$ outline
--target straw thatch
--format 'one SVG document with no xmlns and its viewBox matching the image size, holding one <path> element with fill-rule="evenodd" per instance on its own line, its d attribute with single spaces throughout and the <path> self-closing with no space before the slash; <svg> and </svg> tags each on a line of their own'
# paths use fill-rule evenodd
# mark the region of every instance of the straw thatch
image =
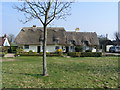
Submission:
<svg viewBox="0 0 120 90">
<path fill-rule="evenodd" d="M 42 44 L 43 36 L 43 28 L 39 27 L 25 27 L 27 28 L 22 28 L 20 32 L 17 36 L 15 40 L 15 41 L 17 44 L 26 45 L 37 45 Z M 66 44 L 65 29 L 63 28 L 53 28 L 49 27 L 48 29 L 47 27 L 47 32 L 48 30 L 47 35 L 47 44 L 50 45 L 56 44 L 65 45 Z"/>
<path fill-rule="evenodd" d="M 89 46 L 98 46 L 99 44 L 98 37 L 97 39 L 97 34 L 94 32 L 66 32 L 64 28 L 58 27 L 54 28 L 52 27 L 48 27 L 47 30 L 48 31 L 47 34 L 47 45 L 52 45 L 56 44 L 63 45 L 72 45 L 70 44 L 78 45 L 82 45 L 87 44 Z M 26 28 L 22 28 L 20 32 L 17 36 L 15 40 L 15 41 L 19 46 L 19 44 L 22 45 L 38 45 L 42 44 L 43 36 L 43 28 L 41 27 L 24 27 Z"/>
<path fill-rule="evenodd" d="M 67 44 L 71 44 L 71 42 L 75 41 L 74 42 L 73 44 L 76 45 L 85 45 L 85 44 L 89 46 L 98 46 L 99 45 L 99 41 L 97 37 L 97 34 L 94 32 L 66 32 L 67 38 Z"/>
</svg>

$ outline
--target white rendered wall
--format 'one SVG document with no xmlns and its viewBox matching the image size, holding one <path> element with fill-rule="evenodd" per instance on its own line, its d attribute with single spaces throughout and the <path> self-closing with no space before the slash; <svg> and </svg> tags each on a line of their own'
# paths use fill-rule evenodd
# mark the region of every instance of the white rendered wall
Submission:
<svg viewBox="0 0 120 90">
<path fill-rule="evenodd" d="M 55 52 L 56 51 L 55 47 L 58 46 L 59 46 L 59 49 L 62 49 L 62 46 L 58 45 L 50 45 L 46 46 L 46 52 Z M 31 49 L 34 53 L 35 52 L 39 51 L 37 49 L 39 48 L 36 48 L 40 45 L 29 45 L 29 49 L 25 49 L 23 45 L 23 48 L 25 52 L 29 52 Z M 41 45 L 40 48 L 40 52 L 44 51 L 43 50 Z M 66 50 L 64 45 L 64 52 Z"/>
<path fill-rule="evenodd" d="M 3 45 L 4 46 L 10 46 L 10 45 L 7 38 L 6 37 Z"/>
<path fill-rule="evenodd" d="M 37 52 L 37 46 L 33 45 L 29 45 L 29 49 L 25 49 L 23 45 L 23 48 L 25 52 L 29 52 L 31 49 L 33 52 Z"/>
<path fill-rule="evenodd" d="M 107 45 L 106 47 L 106 51 L 109 52 L 110 47 L 114 46 L 112 45 Z"/>
<path fill-rule="evenodd" d="M 55 47 L 58 46 L 59 46 L 59 49 L 62 49 L 62 46 L 58 45 L 50 45 L 46 46 L 46 52 L 55 52 L 56 51 Z M 41 46 L 41 53 L 43 51 Z"/>
<path fill-rule="evenodd" d="M 92 52 L 96 52 L 97 50 L 94 48 L 92 48 Z"/>
</svg>

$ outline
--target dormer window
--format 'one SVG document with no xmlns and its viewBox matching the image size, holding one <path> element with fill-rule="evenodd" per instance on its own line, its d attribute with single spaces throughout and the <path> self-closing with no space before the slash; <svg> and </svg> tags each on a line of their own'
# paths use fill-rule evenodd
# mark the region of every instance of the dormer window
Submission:
<svg viewBox="0 0 120 90">
<path fill-rule="evenodd" d="M 39 42 L 43 41 L 43 37 L 41 35 L 39 38 Z"/>
<path fill-rule="evenodd" d="M 76 45 L 75 44 L 75 40 L 70 40 L 70 44 Z"/>
<path fill-rule="evenodd" d="M 53 37 L 53 42 L 58 43 L 59 43 L 59 38 Z"/>
<path fill-rule="evenodd" d="M 88 46 L 89 46 L 89 42 L 88 41 L 84 41 L 84 44 Z"/>
<path fill-rule="evenodd" d="M 23 30 L 22 28 L 21 31 L 25 32 L 24 28 Z"/>
</svg>

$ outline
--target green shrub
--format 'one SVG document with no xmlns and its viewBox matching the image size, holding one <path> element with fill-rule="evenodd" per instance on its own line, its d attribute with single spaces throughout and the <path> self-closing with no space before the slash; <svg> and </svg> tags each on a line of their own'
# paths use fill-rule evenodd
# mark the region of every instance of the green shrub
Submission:
<svg viewBox="0 0 120 90">
<path fill-rule="evenodd" d="M 81 56 L 81 52 L 68 52 L 68 56 L 76 57 L 80 57 Z"/>
<path fill-rule="evenodd" d="M 75 57 L 101 57 L 102 55 L 102 53 L 100 52 L 68 52 L 68 56 Z"/>
<path fill-rule="evenodd" d="M 46 52 L 47 55 L 51 54 L 49 53 L 51 52 Z"/>
<path fill-rule="evenodd" d="M 8 51 L 9 47 L 2 46 L 1 48 L 0 46 L 0 52 L 8 53 Z"/>
<path fill-rule="evenodd" d="M 34 51 L 30 50 L 29 49 L 29 53 L 32 53 Z"/>
<path fill-rule="evenodd" d="M 16 52 L 17 54 L 21 54 L 25 52 L 24 51 L 23 49 L 17 49 Z"/>
<path fill-rule="evenodd" d="M 87 50 L 84 52 L 92 52 L 92 50 Z"/>
<path fill-rule="evenodd" d="M 59 55 L 59 56 L 63 56 L 63 50 L 61 49 L 57 49 L 55 53 Z"/>
<path fill-rule="evenodd" d="M 28 52 L 17 53 L 16 56 L 20 55 L 21 56 L 42 56 L 43 54 L 43 52 L 38 53 L 36 52 L 30 52 L 32 51 Z M 61 56 L 59 54 L 55 53 L 46 52 L 46 55 L 49 56 Z"/>
<path fill-rule="evenodd" d="M 76 46 L 75 49 L 76 52 L 82 52 L 83 51 L 83 47 L 81 46 Z"/>
<path fill-rule="evenodd" d="M 11 52 L 14 53 L 16 52 L 17 48 L 18 47 L 11 46 Z"/>
<path fill-rule="evenodd" d="M 81 57 L 101 57 L 102 55 L 102 53 L 100 52 L 81 52 Z"/>
<path fill-rule="evenodd" d="M 34 54 L 32 50 L 29 50 L 29 54 Z"/>
<path fill-rule="evenodd" d="M 43 52 L 38 53 L 41 55 L 43 55 Z"/>
<path fill-rule="evenodd" d="M 33 52 L 33 54 L 39 54 L 37 52 Z"/>
</svg>

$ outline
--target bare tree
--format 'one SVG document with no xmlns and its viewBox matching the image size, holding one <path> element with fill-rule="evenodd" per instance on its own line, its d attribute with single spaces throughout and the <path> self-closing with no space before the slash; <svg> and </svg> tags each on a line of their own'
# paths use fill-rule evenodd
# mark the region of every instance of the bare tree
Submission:
<svg viewBox="0 0 120 90">
<path fill-rule="evenodd" d="M 14 34 L 8 34 L 8 36 L 7 36 L 10 43 L 14 42 L 15 37 Z"/>
<path fill-rule="evenodd" d="M 115 32 L 114 34 L 116 41 L 120 41 L 120 32 Z"/>
<path fill-rule="evenodd" d="M 25 23 L 33 19 L 38 19 L 38 22 L 39 20 L 41 24 L 42 22 L 44 33 L 43 48 L 43 75 L 46 76 L 48 75 L 47 71 L 46 60 L 46 50 L 47 34 L 47 26 L 55 19 L 62 19 L 66 18 L 66 15 L 70 15 L 69 12 L 71 7 L 70 7 L 72 2 L 60 2 L 57 0 L 46 0 L 46 2 L 41 2 L 41 0 L 36 1 L 32 0 L 33 2 L 28 1 L 30 0 L 25 0 L 25 1 L 22 5 L 18 6 L 15 6 L 15 9 L 24 13 L 26 20 L 24 23 Z M 22 19 L 21 21 L 23 22 Z"/>
</svg>

